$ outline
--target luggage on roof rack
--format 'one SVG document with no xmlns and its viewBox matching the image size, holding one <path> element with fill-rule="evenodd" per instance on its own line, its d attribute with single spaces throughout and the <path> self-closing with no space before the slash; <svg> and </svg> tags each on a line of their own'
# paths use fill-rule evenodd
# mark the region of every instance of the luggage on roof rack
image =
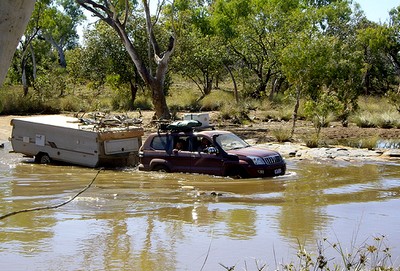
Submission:
<svg viewBox="0 0 400 271">
<path fill-rule="evenodd" d="M 181 131 L 183 132 L 188 131 L 192 131 L 194 128 L 199 127 L 203 124 L 200 121 L 196 120 L 182 120 L 180 121 L 176 121 L 172 123 L 168 124 L 165 124 L 161 125 L 160 129 L 162 130 L 175 131 Z"/>
</svg>

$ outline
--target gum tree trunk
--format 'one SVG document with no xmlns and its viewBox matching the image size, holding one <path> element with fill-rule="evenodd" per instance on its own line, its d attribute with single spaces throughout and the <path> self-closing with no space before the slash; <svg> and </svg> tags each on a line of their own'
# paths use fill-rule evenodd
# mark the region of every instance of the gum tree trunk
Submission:
<svg viewBox="0 0 400 271">
<path fill-rule="evenodd" d="M 0 0 L 0 34 L 1 32 L 0 41 L 0 85 L 2 84 L 4 79 L 6 75 L 14 53 L 19 41 L 25 30 L 31 16 L 35 4 L 35 0 Z"/>
</svg>

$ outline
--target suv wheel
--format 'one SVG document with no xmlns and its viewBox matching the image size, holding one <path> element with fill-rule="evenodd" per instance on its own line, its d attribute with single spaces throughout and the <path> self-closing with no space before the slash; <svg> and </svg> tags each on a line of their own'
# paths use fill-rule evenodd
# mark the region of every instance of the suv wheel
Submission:
<svg viewBox="0 0 400 271">
<path fill-rule="evenodd" d="M 167 166 L 163 165 L 156 165 L 153 169 L 153 171 L 163 172 L 167 173 L 170 172 L 169 168 Z"/>
<path fill-rule="evenodd" d="M 247 174 L 246 173 L 243 169 L 239 168 L 234 168 L 230 169 L 227 173 L 227 176 L 232 178 L 235 179 L 239 179 L 246 178 Z"/>
</svg>

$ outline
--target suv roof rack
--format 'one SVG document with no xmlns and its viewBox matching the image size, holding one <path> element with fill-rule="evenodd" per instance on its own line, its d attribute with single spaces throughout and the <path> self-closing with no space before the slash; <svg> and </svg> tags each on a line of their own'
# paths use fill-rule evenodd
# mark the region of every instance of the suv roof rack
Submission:
<svg viewBox="0 0 400 271">
<path fill-rule="evenodd" d="M 167 124 L 169 123 L 161 123 L 159 127 L 159 130 L 166 131 L 180 132 L 184 132 L 193 131 L 196 127 L 200 127 L 202 124 L 200 121 L 196 120 L 179 120 L 181 121 L 177 121 Z"/>
</svg>

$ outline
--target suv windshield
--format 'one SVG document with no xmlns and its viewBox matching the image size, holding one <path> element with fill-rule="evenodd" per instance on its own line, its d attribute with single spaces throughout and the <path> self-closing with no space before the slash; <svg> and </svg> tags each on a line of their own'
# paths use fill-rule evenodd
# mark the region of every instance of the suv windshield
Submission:
<svg viewBox="0 0 400 271">
<path fill-rule="evenodd" d="M 230 133 L 228 134 L 221 134 L 216 137 L 216 142 L 221 146 L 224 151 L 228 151 L 231 150 L 244 148 L 249 147 L 249 144 L 236 135 L 234 134 Z"/>
</svg>

